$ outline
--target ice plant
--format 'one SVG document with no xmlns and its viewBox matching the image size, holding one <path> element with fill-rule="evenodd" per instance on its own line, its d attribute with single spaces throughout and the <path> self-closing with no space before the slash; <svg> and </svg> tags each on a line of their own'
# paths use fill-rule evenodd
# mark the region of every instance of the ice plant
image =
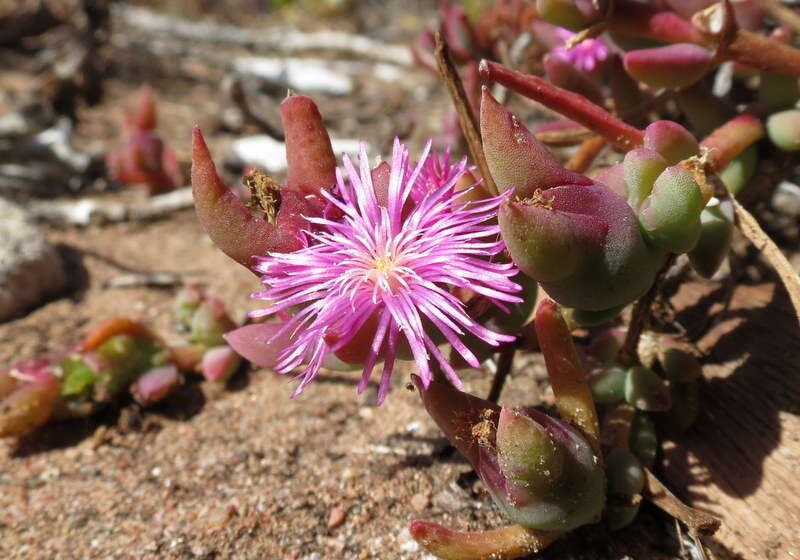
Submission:
<svg viewBox="0 0 800 560">
<path fill-rule="evenodd" d="M 431 355 L 454 384 L 461 387 L 457 374 L 436 345 L 445 340 L 471 365 L 478 366 L 478 360 L 460 339 L 465 331 L 494 346 L 515 340 L 513 336 L 491 332 L 467 314 L 464 303 L 451 292 L 452 287 L 469 290 L 499 304 L 521 302 L 514 293 L 521 288 L 509 279 L 517 273 L 514 265 L 497 258 L 504 248 L 495 220 L 502 196 L 473 202 L 462 200 L 465 192 L 454 189 L 467 170 L 466 159 L 453 165 L 430 150 L 429 143 L 416 166 L 409 163 L 409 150 L 396 139 L 388 176 L 371 171 L 366 149 L 362 146 L 357 168 L 347 156 L 343 160 L 348 179 L 337 169 L 335 190 L 319 192 L 343 218 L 307 217 L 312 227 L 305 231 L 307 247 L 289 253 L 274 252 L 258 257 L 255 267 L 267 289 L 253 296 L 271 302 L 266 308 L 250 313 L 255 319 L 298 310 L 279 330 L 269 323 L 256 327 L 246 327 L 247 333 L 262 327 L 272 334 L 267 338 L 249 337 L 245 341 L 235 332 L 226 338 L 231 345 L 246 357 L 263 365 L 261 347 L 289 334 L 288 344 L 279 353 L 273 369 L 286 374 L 305 363 L 297 377 L 302 380 L 293 395 L 299 394 L 316 376 L 328 355 L 335 354 L 346 362 L 364 364 L 359 392 L 365 389 L 378 359 L 385 361 L 378 390 L 378 403 L 386 398 L 395 361 L 407 347 L 418 366 L 425 387 L 432 381 Z"/>
<path fill-rule="evenodd" d="M 166 147 L 156 131 L 156 108 L 151 89 L 144 87 L 140 90 L 138 105 L 135 111 L 125 114 L 122 123 L 122 130 L 126 143 L 117 151 L 108 152 L 107 165 L 113 179 L 124 185 L 139 184 L 145 186 L 148 194 L 157 194 L 173 190 L 182 182 L 180 169 L 174 152 Z"/>
</svg>

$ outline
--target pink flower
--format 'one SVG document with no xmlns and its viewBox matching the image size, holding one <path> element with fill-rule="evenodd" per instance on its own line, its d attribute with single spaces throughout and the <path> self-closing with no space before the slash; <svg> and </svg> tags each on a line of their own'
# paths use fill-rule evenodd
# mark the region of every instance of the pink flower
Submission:
<svg viewBox="0 0 800 560">
<path fill-rule="evenodd" d="M 308 217 L 315 230 L 305 232 L 309 246 L 291 253 L 273 253 L 259 258 L 256 267 L 267 289 L 252 296 L 270 302 L 269 307 L 250 313 L 255 318 L 298 310 L 281 328 L 272 323 L 245 327 L 248 336 L 232 336 L 227 340 L 246 357 L 250 348 L 237 344 L 237 338 L 262 344 L 284 343 L 273 369 L 285 374 L 305 364 L 297 377 L 301 379 L 293 397 L 314 379 L 327 356 L 352 344 L 363 346 L 363 372 L 358 392 L 364 391 L 378 359 L 384 361 L 378 395 L 379 404 L 387 396 L 395 360 L 406 345 L 417 364 L 425 387 L 433 379 L 428 358 L 432 356 L 455 385 L 461 387 L 460 379 L 436 345 L 447 340 L 473 367 L 480 363 L 459 338 L 467 331 L 494 346 L 515 339 L 511 336 L 495 333 L 482 326 L 466 313 L 464 303 L 451 293 L 451 288 L 466 288 L 498 304 L 522 301 L 513 294 L 521 288 L 509 279 L 518 272 L 512 263 L 493 260 L 505 248 L 494 221 L 502 196 L 471 203 L 459 200 L 465 191 L 455 192 L 455 184 L 467 171 L 466 159 L 452 165 L 447 157 L 430 154 L 430 141 L 416 167 L 409 163 L 408 149 L 396 139 L 388 178 L 374 180 L 363 144 L 357 168 L 345 155 L 346 180 L 338 169 L 335 195 L 322 190 L 321 194 L 342 213 L 343 218 Z M 269 335 L 261 338 L 252 334 L 259 328 Z"/>
<path fill-rule="evenodd" d="M 586 39 L 569 48 L 565 44 L 576 34 L 566 29 L 558 28 L 556 32 L 557 36 L 564 41 L 564 45 L 558 46 L 551 50 L 552 54 L 563 57 L 570 61 L 576 68 L 585 72 L 591 72 L 603 61 L 607 58 L 609 51 L 605 43 L 599 39 Z"/>
</svg>

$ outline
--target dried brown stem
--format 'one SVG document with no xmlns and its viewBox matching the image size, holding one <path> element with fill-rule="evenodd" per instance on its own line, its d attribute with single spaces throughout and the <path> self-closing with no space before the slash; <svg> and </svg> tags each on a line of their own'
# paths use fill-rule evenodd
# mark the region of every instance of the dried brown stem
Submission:
<svg viewBox="0 0 800 560">
<path fill-rule="evenodd" d="M 762 0 L 763 9 L 779 22 L 790 27 L 796 31 L 800 32 L 800 14 L 789 8 L 783 5 L 777 0 Z"/>
<path fill-rule="evenodd" d="M 478 121 L 472 110 L 461 80 L 453 64 L 446 41 L 441 30 L 437 30 L 435 37 L 435 44 L 434 53 L 440 74 L 450 94 L 459 117 L 459 122 L 473 160 L 476 164 L 483 179 L 486 190 L 496 196 L 499 192 L 493 180 L 484 156 Z"/>
<path fill-rule="evenodd" d="M 594 137 L 584 140 L 576 152 L 564 165 L 566 169 L 581 173 L 585 173 L 587 169 L 591 166 L 595 159 L 606 145 L 606 139 L 601 136 L 594 136 Z"/>
<path fill-rule="evenodd" d="M 725 0 L 697 13 L 692 18 L 692 22 L 704 37 L 699 43 L 716 50 L 715 57 L 717 61 L 731 60 L 763 71 L 800 77 L 800 51 L 780 41 L 738 28 L 729 1 Z"/>
<path fill-rule="evenodd" d="M 719 529 L 721 521 L 712 515 L 697 509 L 690 507 L 682 502 L 664 486 L 664 485 L 649 469 L 645 469 L 646 476 L 645 497 L 665 512 L 684 523 L 689 529 L 690 535 L 695 536 L 699 534 L 712 535 Z"/>
<path fill-rule="evenodd" d="M 736 214 L 736 221 L 739 228 L 748 240 L 763 254 L 767 261 L 775 270 L 786 288 L 795 310 L 798 321 L 800 323 L 800 278 L 784 255 L 770 237 L 765 233 L 756 220 L 736 199 L 731 198 Z"/>
<path fill-rule="evenodd" d="M 625 341 L 618 355 L 618 361 L 623 365 L 630 366 L 639 364 L 638 349 L 639 340 L 643 331 L 647 325 L 648 318 L 650 317 L 652 305 L 661 287 L 661 284 L 667 272 L 674 262 L 676 257 L 674 254 L 669 254 L 657 275 L 651 287 L 646 294 L 639 299 L 634 306 L 626 335 Z"/>
</svg>

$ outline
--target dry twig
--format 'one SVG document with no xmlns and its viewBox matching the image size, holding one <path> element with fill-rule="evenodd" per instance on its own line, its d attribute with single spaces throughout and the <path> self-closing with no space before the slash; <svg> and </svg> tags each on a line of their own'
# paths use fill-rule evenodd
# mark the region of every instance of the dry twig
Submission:
<svg viewBox="0 0 800 560">
<path fill-rule="evenodd" d="M 740 230 L 751 243 L 763 254 L 767 261 L 775 270 L 786 288 L 794 307 L 797 318 L 800 323 L 800 277 L 774 242 L 763 230 L 755 219 L 735 198 L 731 197 L 735 212 L 737 224 Z"/>
<path fill-rule="evenodd" d="M 684 523 L 689 529 L 690 535 L 695 536 L 699 534 L 712 535 L 719 529 L 721 523 L 719 519 L 710 514 L 688 506 L 682 502 L 667 489 L 663 484 L 649 469 L 645 469 L 646 477 L 645 495 L 651 502 L 670 515 Z"/>
<path fill-rule="evenodd" d="M 446 85 L 458 114 L 460 125 L 467 142 L 472 158 L 476 163 L 484 182 L 487 191 L 494 195 L 500 194 L 493 180 L 484 156 L 478 121 L 471 108 L 460 78 L 450 57 L 446 41 L 440 29 L 436 31 L 435 38 L 435 48 L 434 52 L 440 74 Z"/>
</svg>

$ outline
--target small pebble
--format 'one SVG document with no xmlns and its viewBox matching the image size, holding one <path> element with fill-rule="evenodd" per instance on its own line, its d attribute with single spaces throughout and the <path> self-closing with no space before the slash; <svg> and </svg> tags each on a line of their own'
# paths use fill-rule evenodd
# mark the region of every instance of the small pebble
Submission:
<svg viewBox="0 0 800 560">
<path fill-rule="evenodd" d="M 410 502 L 411 507 L 417 512 L 421 512 L 426 509 L 430 505 L 430 499 L 426 494 L 418 493 L 411 497 Z"/>
<path fill-rule="evenodd" d="M 346 519 L 348 513 L 348 509 L 340 506 L 335 506 L 330 512 L 327 524 L 328 529 L 333 529 L 343 524 Z"/>
</svg>

